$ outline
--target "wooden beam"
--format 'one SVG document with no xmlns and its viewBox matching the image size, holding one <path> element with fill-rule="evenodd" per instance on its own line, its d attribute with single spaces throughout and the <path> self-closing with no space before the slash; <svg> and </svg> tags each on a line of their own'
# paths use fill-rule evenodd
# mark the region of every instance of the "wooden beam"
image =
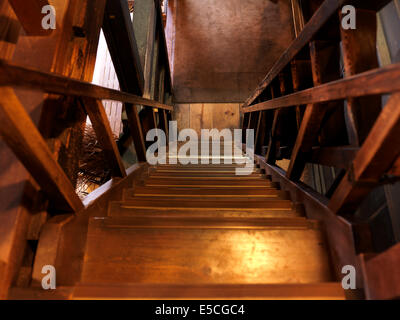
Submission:
<svg viewBox="0 0 400 320">
<path fill-rule="evenodd" d="M 325 0 L 304 28 L 300 34 L 292 43 L 288 49 L 284 52 L 252 95 L 246 101 L 242 108 L 244 108 L 252 104 L 255 100 L 264 90 L 294 58 L 312 39 L 314 36 L 320 29 L 337 10 L 340 7 L 347 1 L 345 0 Z"/>
<path fill-rule="evenodd" d="M 400 157 L 398 157 L 393 166 L 390 170 L 388 174 L 393 176 L 400 177 Z"/>
<path fill-rule="evenodd" d="M 76 212 L 83 208 L 83 204 L 77 195 L 70 181 L 60 166 L 54 158 L 45 141 L 11 88 L 5 87 L 0 89 L 0 121 L 1 119 L 0 133 L 3 137 L 5 141 L 39 185 L 43 191 L 49 195 L 51 202 L 55 205 L 55 209 Z"/>
<path fill-rule="evenodd" d="M 345 76 L 347 77 L 361 73 L 372 69 L 379 68 L 377 53 L 377 15 L 376 11 L 356 8 L 356 14 L 357 28 L 354 30 L 347 30 L 340 28 L 342 43 L 342 48 L 345 71 Z M 347 113 L 347 129 L 349 136 L 350 144 L 357 146 L 361 145 L 366 138 L 381 110 L 381 98 L 378 94 L 377 96 L 372 96 L 356 98 L 349 98 L 346 105 Z M 340 20 L 344 17 L 340 12 Z"/>
<path fill-rule="evenodd" d="M 320 132 L 323 119 L 329 110 L 336 107 L 336 102 L 329 104 L 308 104 L 305 111 L 292 153 L 289 167 L 287 171 L 287 177 L 292 180 L 298 180 L 300 179 L 313 146 L 317 144 L 318 133 Z M 321 85 L 333 79 L 338 79 L 340 76 L 339 62 L 340 58 L 340 52 L 338 43 L 334 43 L 323 41 L 313 41 L 310 45 L 311 64 L 313 76 L 313 81 L 315 86 Z"/>
<path fill-rule="evenodd" d="M 42 8 L 49 4 L 48 0 L 32 0 L 28 1 L 22 0 L 8 0 L 14 11 L 25 32 L 29 36 L 45 36 L 51 34 L 53 30 L 51 29 L 46 30 L 42 26 L 42 20 L 45 16 L 45 14 L 42 14 Z"/>
<path fill-rule="evenodd" d="M 142 96 L 144 91 L 144 78 L 142 65 L 140 61 L 139 53 L 133 29 L 132 21 L 129 12 L 128 4 L 126 0 L 114 0 L 112 1 L 107 1 L 105 11 L 103 26 L 103 30 L 119 82 L 121 90 L 123 91 Z"/>
<path fill-rule="evenodd" d="M 82 101 L 85 109 L 90 119 L 98 140 L 103 150 L 105 156 L 112 170 L 112 177 L 125 177 L 126 173 L 125 168 L 123 163 L 109 123 L 109 121 L 103 106 L 101 102 L 98 100 L 90 98 L 83 98 Z"/>
<path fill-rule="evenodd" d="M 337 214 L 352 214 L 364 198 L 371 190 L 382 182 L 383 175 L 389 171 L 399 156 L 400 150 L 397 146 L 400 146 L 400 94 L 393 94 L 382 111 L 370 133 L 355 158 L 350 169 L 333 195 L 329 204 L 330 209 Z"/>
<path fill-rule="evenodd" d="M 146 150 L 144 137 L 141 122 L 138 113 L 136 105 L 129 104 L 125 104 L 125 108 L 128 120 L 130 131 L 133 139 L 136 152 L 139 162 L 146 162 Z"/>
<path fill-rule="evenodd" d="M 110 100 L 119 101 L 125 103 L 135 104 L 158 108 L 173 111 L 173 107 L 153 100 L 147 99 L 131 94 L 91 84 L 92 83 L 72 79 L 67 77 L 15 65 L 4 60 L 0 60 L 0 86 L 12 86 L 43 91 L 49 93 L 71 96 L 94 98 L 100 100 Z"/>
<path fill-rule="evenodd" d="M 254 105 L 241 110 L 246 113 L 264 110 L 271 110 L 303 104 L 319 103 L 345 99 L 349 97 L 359 97 L 371 95 L 384 94 L 400 91 L 400 62 L 399 63 L 373 70 L 343 79 L 335 81 L 313 88 L 305 90 Z"/>
<path fill-rule="evenodd" d="M 167 111 L 163 110 L 159 110 L 159 114 L 160 128 L 165 132 L 167 141 L 166 141 L 168 145 L 169 137 L 169 129 L 168 122 L 169 124 L 168 118 Z"/>
<path fill-rule="evenodd" d="M 318 147 L 313 149 L 310 157 L 307 161 L 311 163 L 324 165 L 326 166 L 339 168 L 347 170 L 350 166 L 356 155 L 359 150 L 359 147 L 344 146 L 342 147 Z"/>
</svg>

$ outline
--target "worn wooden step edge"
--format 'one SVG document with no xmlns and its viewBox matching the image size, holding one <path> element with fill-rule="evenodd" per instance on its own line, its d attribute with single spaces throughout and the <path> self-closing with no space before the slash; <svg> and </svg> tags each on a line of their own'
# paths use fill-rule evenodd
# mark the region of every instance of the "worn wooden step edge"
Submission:
<svg viewBox="0 0 400 320">
<path fill-rule="evenodd" d="M 149 167 L 149 170 L 166 170 L 164 171 L 173 170 L 171 171 L 180 170 L 188 170 L 192 171 L 193 170 L 216 171 L 231 171 L 235 172 L 237 168 L 238 169 L 241 168 L 245 168 L 245 166 L 236 165 L 222 164 L 214 164 L 216 165 L 210 164 L 197 164 L 177 165 L 170 164 L 166 165 L 161 165 L 153 166 Z M 255 165 L 253 171 L 254 172 L 259 173 L 264 172 L 259 168 L 260 167 Z"/>
<path fill-rule="evenodd" d="M 314 220 L 309 220 L 300 217 L 282 218 L 258 218 L 232 217 L 228 218 L 214 217 L 192 217 L 188 216 L 184 217 L 154 217 L 151 216 L 147 217 L 92 217 L 90 220 L 90 228 L 100 228 L 147 229 L 224 229 L 251 229 L 255 230 L 278 229 L 288 229 L 292 230 L 297 229 L 320 230 L 321 226 L 319 222 Z"/>
<path fill-rule="evenodd" d="M 216 285 L 185 285 L 143 284 L 83 284 L 78 284 L 74 289 L 72 295 L 72 299 L 173 299 L 227 299 L 231 300 L 254 299 L 274 299 L 306 300 L 313 299 L 318 300 L 322 299 L 331 300 L 345 300 L 344 290 L 339 283 L 331 282 L 326 283 L 298 284 L 257 284 L 251 285 L 247 284 L 239 285 L 224 284 Z"/>
<path fill-rule="evenodd" d="M 255 188 L 251 190 L 246 190 L 235 188 L 170 188 L 166 187 L 162 188 L 150 187 L 138 187 L 123 189 L 123 199 L 126 200 L 135 197 L 149 198 L 154 197 L 161 198 L 173 198 L 186 199 L 197 198 L 207 200 L 220 198 L 221 199 L 232 198 L 236 200 L 244 199 L 259 199 L 278 198 L 284 200 L 289 200 L 290 197 L 287 191 L 272 189 L 259 189 Z"/>
<path fill-rule="evenodd" d="M 195 284 L 191 285 L 169 284 L 93 284 L 79 283 L 74 287 L 58 286 L 56 290 L 45 290 L 36 287 L 22 288 L 14 287 L 10 288 L 7 299 L 12 300 L 97 300 L 127 299 L 138 300 L 142 299 L 167 300 L 190 299 L 213 300 L 221 299 L 225 300 L 243 300 L 247 299 L 254 300 L 258 299 L 263 300 L 273 299 L 274 300 L 313 300 L 345 300 L 345 292 L 339 283 L 333 282 L 325 282 L 323 283 L 295 284 L 240 284 L 236 285 L 232 284 Z"/>
<path fill-rule="evenodd" d="M 209 175 L 203 174 L 198 175 L 194 174 L 165 174 L 167 175 L 152 173 L 149 175 L 149 179 L 155 179 L 188 180 L 240 180 L 238 181 L 245 180 L 256 180 L 267 181 L 265 175 L 257 174 L 242 176 L 238 176 L 234 174 L 232 175 L 221 175 L 213 174 Z"/>
<path fill-rule="evenodd" d="M 278 188 L 279 184 L 271 182 L 268 180 L 240 180 L 232 179 L 220 180 L 210 179 L 212 178 L 202 180 L 180 179 L 160 179 L 150 178 L 136 184 L 146 186 L 165 187 L 195 187 L 218 188 L 224 188 L 228 187 L 232 188 L 259 187 L 265 187 Z"/>
<path fill-rule="evenodd" d="M 12 300 L 66 300 L 77 299 L 88 300 L 103 299 L 107 300 L 112 299 L 223 299 L 241 300 L 246 299 L 298 299 L 303 300 L 310 299 L 345 300 L 345 292 L 339 283 L 333 282 L 325 282 L 323 283 L 297 284 L 240 284 L 236 285 L 230 284 L 195 284 L 191 285 L 169 284 L 91 284 L 79 283 L 74 287 L 58 286 L 56 290 L 43 290 L 42 288 L 34 287 L 23 288 L 15 287 L 10 288 L 7 299 Z"/>
<path fill-rule="evenodd" d="M 151 208 L 125 208 L 121 207 L 122 202 L 112 202 L 109 204 L 108 217 L 137 216 L 148 216 L 150 215 L 154 217 L 171 216 L 186 216 L 188 215 L 200 217 L 218 216 L 223 217 L 293 217 L 304 216 L 305 213 L 290 209 L 285 210 L 263 209 L 264 210 L 256 209 L 257 210 L 252 209 L 248 210 L 244 209 L 240 210 L 236 209 L 225 210 L 215 209 L 205 209 L 189 210 L 185 208 L 175 209 L 169 209 L 159 210 Z"/>
<path fill-rule="evenodd" d="M 160 210 L 164 209 L 179 209 L 183 208 L 194 209 L 241 209 L 259 209 L 263 210 L 272 209 L 276 210 L 280 209 L 284 210 L 293 209 L 293 203 L 289 200 L 264 200 L 242 201 L 229 201 L 225 200 L 210 202 L 198 200 L 189 201 L 185 202 L 178 200 L 171 199 L 158 202 L 150 200 L 152 199 L 146 200 L 134 199 L 121 202 L 121 207 L 130 208 L 140 208 L 145 207 L 150 208 L 156 208 Z"/>
<path fill-rule="evenodd" d="M 236 172 L 236 168 L 192 168 L 183 166 L 179 168 L 153 168 L 149 170 L 149 172 L 156 173 L 182 173 L 180 172 L 189 173 L 206 173 L 231 174 L 235 174 Z M 254 174 L 261 174 L 261 170 L 256 168 L 251 172 Z"/>
</svg>

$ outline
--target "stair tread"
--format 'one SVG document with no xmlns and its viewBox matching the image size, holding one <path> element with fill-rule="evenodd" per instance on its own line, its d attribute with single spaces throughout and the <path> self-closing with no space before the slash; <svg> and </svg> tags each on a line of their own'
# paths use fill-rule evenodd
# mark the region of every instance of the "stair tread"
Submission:
<svg viewBox="0 0 400 320">
<path fill-rule="evenodd" d="M 301 217 L 243 217 L 225 217 L 211 216 L 207 217 L 185 216 L 170 216 L 149 215 L 145 216 L 115 217 L 92 217 L 90 223 L 90 227 L 111 228 L 180 228 L 185 229 L 190 228 L 194 229 L 211 228 L 224 229 L 222 228 L 239 229 L 269 229 L 273 228 L 278 229 L 319 229 L 319 225 L 317 221 L 311 220 Z"/>
<path fill-rule="evenodd" d="M 150 299 L 155 299 L 166 300 L 170 299 L 209 300 L 244 300 L 248 299 L 273 300 L 285 299 L 298 300 L 308 300 L 312 299 L 319 300 L 345 300 L 345 295 L 344 291 L 339 282 L 325 282 L 323 283 L 301 284 L 241 284 L 237 285 L 229 284 L 189 284 L 185 285 L 173 284 L 142 284 L 126 283 L 122 284 L 116 283 L 97 283 L 93 284 L 79 283 L 75 287 L 58 286 L 56 290 L 45 290 L 33 287 L 25 288 L 14 287 L 10 288 L 8 298 L 12 300 L 94 300 L 129 299 L 133 300 Z"/>
<path fill-rule="evenodd" d="M 244 176 L 239 176 L 234 172 L 177 172 L 179 171 L 171 172 L 163 172 L 155 171 L 151 172 L 149 176 L 154 178 L 158 177 L 162 178 L 166 177 L 171 178 L 180 178 L 178 179 L 186 178 L 196 178 L 200 179 L 211 178 L 226 179 L 240 177 L 238 178 L 251 179 L 256 179 L 260 178 L 261 179 L 265 178 L 265 175 L 260 173 L 254 173 Z"/>
<path fill-rule="evenodd" d="M 177 187 L 152 187 L 136 186 L 133 188 L 126 190 L 126 194 L 130 196 L 159 196 L 182 197 L 186 196 L 191 197 L 203 197 L 207 196 L 220 197 L 228 197 L 232 196 L 237 197 L 251 197 L 255 198 L 260 197 L 278 197 L 286 193 L 279 190 L 268 188 L 248 188 L 244 189 L 232 188 L 207 188 L 195 187 L 191 188 L 185 187 L 181 188 Z"/>
<path fill-rule="evenodd" d="M 253 229 L 209 228 L 198 229 L 153 227 L 149 228 L 103 228 L 94 223 L 89 229 L 82 281 L 90 283 L 97 282 L 172 283 L 177 284 L 200 283 L 229 283 L 234 284 L 257 283 L 307 283 L 331 281 L 332 277 L 329 265 L 329 259 L 321 230 L 306 228 L 275 228 Z"/>
<path fill-rule="evenodd" d="M 262 210 L 258 209 L 205 209 L 188 210 L 187 208 L 179 208 L 171 209 L 165 208 L 162 210 L 155 208 L 148 208 L 144 207 L 140 208 L 127 208 L 121 207 L 122 202 L 111 202 L 109 209 L 109 216 L 115 217 L 130 216 L 151 215 L 155 217 L 158 216 L 193 216 L 206 217 L 210 216 L 227 217 L 277 217 L 300 216 L 302 214 L 292 209 L 282 210 L 266 209 Z"/>
<path fill-rule="evenodd" d="M 344 291 L 340 284 L 335 282 L 327 282 L 323 283 L 301 284 L 244 284 L 240 285 L 226 284 L 220 284 L 216 285 L 208 284 L 203 285 L 195 284 L 182 285 L 176 284 L 127 284 L 123 285 L 115 284 L 88 284 L 82 283 L 76 286 L 73 295 L 74 299 L 89 299 L 93 298 L 108 299 L 119 299 L 123 298 L 134 299 L 230 299 L 240 300 L 247 299 L 270 299 L 274 300 L 279 299 L 316 299 L 341 300 L 345 299 Z"/>
<path fill-rule="evenodd" d="M 275 209 L 273 210 L 281 209 L 285 210 L 294 208 L 291 200 L 270 199 L 266 200 L 260 199 L 249 201 L 239 199 L 233 202 L 225 199 L 217 201 L 204 201 L 196 199 L 189 201 L 185 201 L 173 199 L 163 200 L 158 202 L 151 199 L 132 198 L 134 199 L 125 200 L 121 204 L 121 208 L 130 208 L 149 207 L 161 210 L 168 208 L 174 208 L 178 209 L 182 208 L 199 209 L 235 209 L 239 208 L 254 209 L 259 209 L 263 210 L 268 209 Z"/>
<path fill-rule="evenodd" d="M 157 178 L 153 178 L 151 177 L 143 182 L 145 186 L 154 186 L 158 187 L 163 186 L 169 187 L 180 186 L 193 186 L 216 187 L 234 187 L 238 188 L 249 187 L 274 187 L 277 185 L 266 179 L 241 179 L 239 182 L 237 178 L 221 179 L 210 178 L 204 179 L 189 179 Z"/>
</svg>

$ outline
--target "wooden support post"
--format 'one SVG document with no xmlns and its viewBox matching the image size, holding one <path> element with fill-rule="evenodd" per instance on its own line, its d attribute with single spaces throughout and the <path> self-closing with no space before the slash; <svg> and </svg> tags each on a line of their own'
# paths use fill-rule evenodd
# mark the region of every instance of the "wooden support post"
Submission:
<svg viewBox="0 0 400 320">
<path fill-rule="evenodd" d="M 159 114 L 160 128 L 165 132 L 166 136 L 167 143 L 168 145 L 169 132 L 169 128 L 168 124 L 169 122 L 167 116 L 167 111 L 163 109 L 161 110 L 159 110 Z"/>
<path fill-rule="evenodd" d="M 399 148 L 394 147 L 400 145 L 400 94 L 396 93 L 390 99 L 375 123 L 370 133 L 354 159 L 351 167 L 335 192 L 331 199 L 329 206 L 332 211 L 337 214 L 353 214 L 359 204 L 368 193 L 381 182 L 384 175 L 392 168 L 400 153 Z"/>
<path fill-rule="evenodd" d="M 318 147 L 313 149 L 311 153 L 311 157 L 308 159 L 310 163 L 325 165 L 326 166 L 339 168 L 347 170 L 350 166 L 360 148 L 356 147 L 343 146 L 341 147 Z"/>
<path fill-rule="evenodd" d="M 146 161 L 146 150 L 144 136 L 142 127 L 138 112 L 136 106 L 131 104 L 125 104 L 125 108 L 128 120 L 130 130 L 134 143 L 137 156 L 139 161 L 142 162 Z"/>
<path fill-rule="evenodd" d="M 274 164 L 276 160 L 277 151 L 280 149 L 280 145 L 281 141 L 280 142 L 279 136 L 282 134 L 281 129 L 279 122 L 281 117 L 287 114 L 287 110 L 279 109 L 274 111 L 274 116 L 270 136 L 268 151 L 266 157 L 267 163 Z M 288 90 L 286 84 L 285 73 L 280 73 L 278 78 L 279 80 L 279 94 L 282 96 L 286 95 Z M 275 93 L 272 94 L 275 96 Z"/>
<path fill-rule="evenodd" d="M 113 134 L 105 111 L 101 101 L 90 98 L 83 98 L 82 100 L 84 108 L 89 116 L 94 130 L 96 134 L 97 138 L 101 145 L 104 153 L 112 170 L 113 177 L 125 177 L 126 173 L 125 168 L 118 150 L 118 148 L 113 136 Z"/>
<path fill-rule="evenodd" d="M 49 199 L 53 205 L 53 209 L 76 212 L 84 207 L 67 176 L 54 158 L 45 141 L 11 88 L 7 87 L 0 88 L 0 119 L 1 121 L 0 132 L 6 142 L 31 174 L 44 192 L 49 195 Z"/>
<path fill-rule="evenodd" d="M 317 144 L 318 133 L 320 132 L 323 119 L 329 109 L 337 107 L 337 102 L 327 104 L 308 104 L 305 111 L 304 115 L 292 154 L 290 164 L 287 173 L 287 177 L 292 180 L 298 180 L 301 176 L 313 146 Z M 318 86 L 322 84 L 340 78 L 340 72 L 339 65 L 340 53 L 339 48 L 337 43 L 324 42 L 320 41 L 315 41 L 310 44 L 311 62 L 313 74 L 314 85 Z"/>
<path fill-rule="evenodd" d="M 379 67 L 377 55 L 377 15 L 375 11 L 356 8 L 357 24 L 356 30 L 346 30 L 340 27 L 342 41 L 343 57 L 346 77 L 352 76 Z M 349 98 L 347 102 L 347 126 L 350 143 L 351 145 L 358 146 L 362 144 L 366 138 L 381 110 L 381 100 L 380 96 L 370 96 L 358 98 Z M 339 17 L 342 18 L 341 12 Z"/>
</svg>

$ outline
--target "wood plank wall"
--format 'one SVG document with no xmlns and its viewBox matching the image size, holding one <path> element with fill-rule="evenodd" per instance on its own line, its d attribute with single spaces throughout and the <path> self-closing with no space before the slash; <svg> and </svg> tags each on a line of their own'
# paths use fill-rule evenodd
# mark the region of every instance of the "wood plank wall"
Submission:
<svg viewBox="0 0 400 320">
<path fill-rule="evenodd" d="M 238 129 L 240 125 L 240 105 L 236 103 L 228 104 L 207 104 L 209 103 L 201 104 L 176 104 L 173 116 L 178 124 L 178 130 L 181 130 L 189 128 L 194 129 L 200 137 L 201 129 L 211 129 L 215 128 L 219 130 L 226 129 Z"/>
</svg>

